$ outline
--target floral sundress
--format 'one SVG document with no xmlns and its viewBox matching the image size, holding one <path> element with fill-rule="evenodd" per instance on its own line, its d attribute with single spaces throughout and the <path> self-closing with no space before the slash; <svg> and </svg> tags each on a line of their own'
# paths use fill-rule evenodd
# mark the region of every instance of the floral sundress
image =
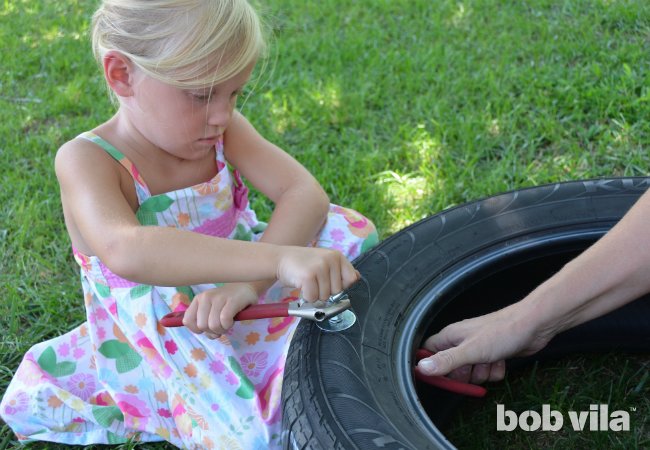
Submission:
<svg viewBox="0 0 650 450">
<path fill-rule="evenodd" d="M 131 282 L 112 273 L 97 257 L 85 255 L 72 249 L 79 266 L 86 310 L 86 321 L 68 333 L 33 346 L 24 357 L 0 403 L 0 415 L 21 441 L 42 440 L 71 444 L 122 443 L 128 440 L 149 441 L 168 441 L 180 448 L 221 449 L 264 449 L 280 447 L 281 384 L 287 350 L 298 320 L 290 317 L 237 322 L 227 333 L 215 341 L 184 328 L 164 328 L 157 321 L 169 312 L 185 310 L 196 294 L 219 285 L 211 284 L 175 287 L 153 286 Z M 236 171 L 231 171 L 224 158 L 222 141 L 216 147 L 217 175 L 209 181 L 192 187 L 152 196 L 136 168 L 122 153 L 97 135 L 89 132 L 79 136 L 100 146 L 132 174 L 139 202 L 137 217 L 142 225 L 170 226 L 218 237 L 257 241 L 265 228 L 249 205 L 246 187 Z M 350 260 L 377 242 L 377 235 L 373 224 L 354 210 L 331 205 L 327 221 L 313 245 L 341 250 Z M 276 284 L 260 298 L 260 303 L 293 301 L 299 293 Z"/>
</svg>

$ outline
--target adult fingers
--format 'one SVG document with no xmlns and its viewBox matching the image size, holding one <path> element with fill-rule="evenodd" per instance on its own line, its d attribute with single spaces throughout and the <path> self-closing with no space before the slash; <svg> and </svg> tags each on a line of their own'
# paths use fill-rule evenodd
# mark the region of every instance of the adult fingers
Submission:
<svg viewBox="0 0 650 450">
<path fill-rule="evenodd" d="M 504 360 L 500 360 L 492 364 L 490 369 L 490 373 L 487 381 L 500 381 L 505 377 L 506 365 Z"/>
<path fill-rule="evenodd" d="M 452 328 L 458 324 L 453 324 L 446 327 L 437 333 L 428 337 L 423 344 L 424 348 L 431 350 L 434 354 L 456 346 L 461 342 L 463 338 L 457 339 L 454 332 L 454 328 Z"/>
<path fill-rule="evenodd" d="M 475 384 L 482 384 L 488 380 L 491 372 L 491 364 L 481 363 L 483 364 L 477 364 L 472 367 L 472 371 L 470 381 Z"/>
<path fill-rule="evenodd" d="M 454 378 L 464 381 L 468 381 L 471 374 L 470 365 L 473 359 L 471 353 L 469 356 L 466 347 L 460 346 L 437 352 L 433 356 L 420 360 L 417 367 L 426 375 L 444 375 L 449 374 Z"/>
</svg>

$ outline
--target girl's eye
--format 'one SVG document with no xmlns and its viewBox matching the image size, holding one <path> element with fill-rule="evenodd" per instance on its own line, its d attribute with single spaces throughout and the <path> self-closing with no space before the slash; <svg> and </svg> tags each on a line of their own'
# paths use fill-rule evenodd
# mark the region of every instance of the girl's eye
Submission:
<svg viewBox="0 0 650 450">
<path fill-rule="evenodd" d="M 210 95 L 206 94 L 191 93 L 190 96 L 195 100 L 202 102 L 206 102 L 210 99 Z"/>
</svg>

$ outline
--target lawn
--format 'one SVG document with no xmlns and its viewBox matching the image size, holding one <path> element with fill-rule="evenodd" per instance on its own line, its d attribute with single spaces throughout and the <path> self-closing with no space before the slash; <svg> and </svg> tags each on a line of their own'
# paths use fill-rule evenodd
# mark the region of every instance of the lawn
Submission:
<svg viewBox="0 0 650 450">
<path fill-rule="evenodd" d="M 551 182 L 598 177 L 648 175 L 650 164 L 650 3 L 646 0 L 532 0 L 517 2 L 502 0 L 318 0 L 259 0 L 260 8 L 273 33 L 268 59 L 241 100 L 240 109 L 263 135 L 289 152 L 311 170 L 336 203 L 355 208 L 375 220 L 383 238 L 424 217 L 454 205 L 504 191 Z M 4 391 L 23 354 L 31 345 L 64 332 L 84 320 L 83 301 L 62 218 L 52 156 L 63 142 L 109 118 L 113 110 L 88 44 L 88 22 L 97 1 L 5 0 L 0 6 L 0 163 L 2 178 L 0 202 L 0 392 Z M 514 373 L 504 382 L 491 387 L 488 399 L 470 402 L 446 432 L 460 448 L 649 448 L 650 356 L 576 357 Z M 588 432 L 496 432 L 496 402 L 525 411 L 549 402 L 556 409 L 588 410 L 590 404 L 610 403 L 631 407 L 631 431 L 618 433 Z M 16 445 L 7 427 L 0 422 L 0 450 Z M 271 204 L 258 196 L 252 201 L 262 217 L 268 217 Z M 31 448 L 65 448 L 49 444 L 35 444 Z M 169 448 L 162 444 L 138 448 Z"/>
</svg>

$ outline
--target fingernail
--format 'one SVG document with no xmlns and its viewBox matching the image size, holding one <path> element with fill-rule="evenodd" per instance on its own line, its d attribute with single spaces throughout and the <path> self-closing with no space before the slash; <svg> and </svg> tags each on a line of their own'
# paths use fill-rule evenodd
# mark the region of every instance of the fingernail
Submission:
<svg viewBox="0 0 650 450">
<path fill-rule="evenodd" d="M 434 361 L 430 360 L 426 359 L 428 360 L 422 360 L 418 363 L 418 367 L 426 372 L 432 372 L 435 370 L 436 366 Z"/>
</svg>

